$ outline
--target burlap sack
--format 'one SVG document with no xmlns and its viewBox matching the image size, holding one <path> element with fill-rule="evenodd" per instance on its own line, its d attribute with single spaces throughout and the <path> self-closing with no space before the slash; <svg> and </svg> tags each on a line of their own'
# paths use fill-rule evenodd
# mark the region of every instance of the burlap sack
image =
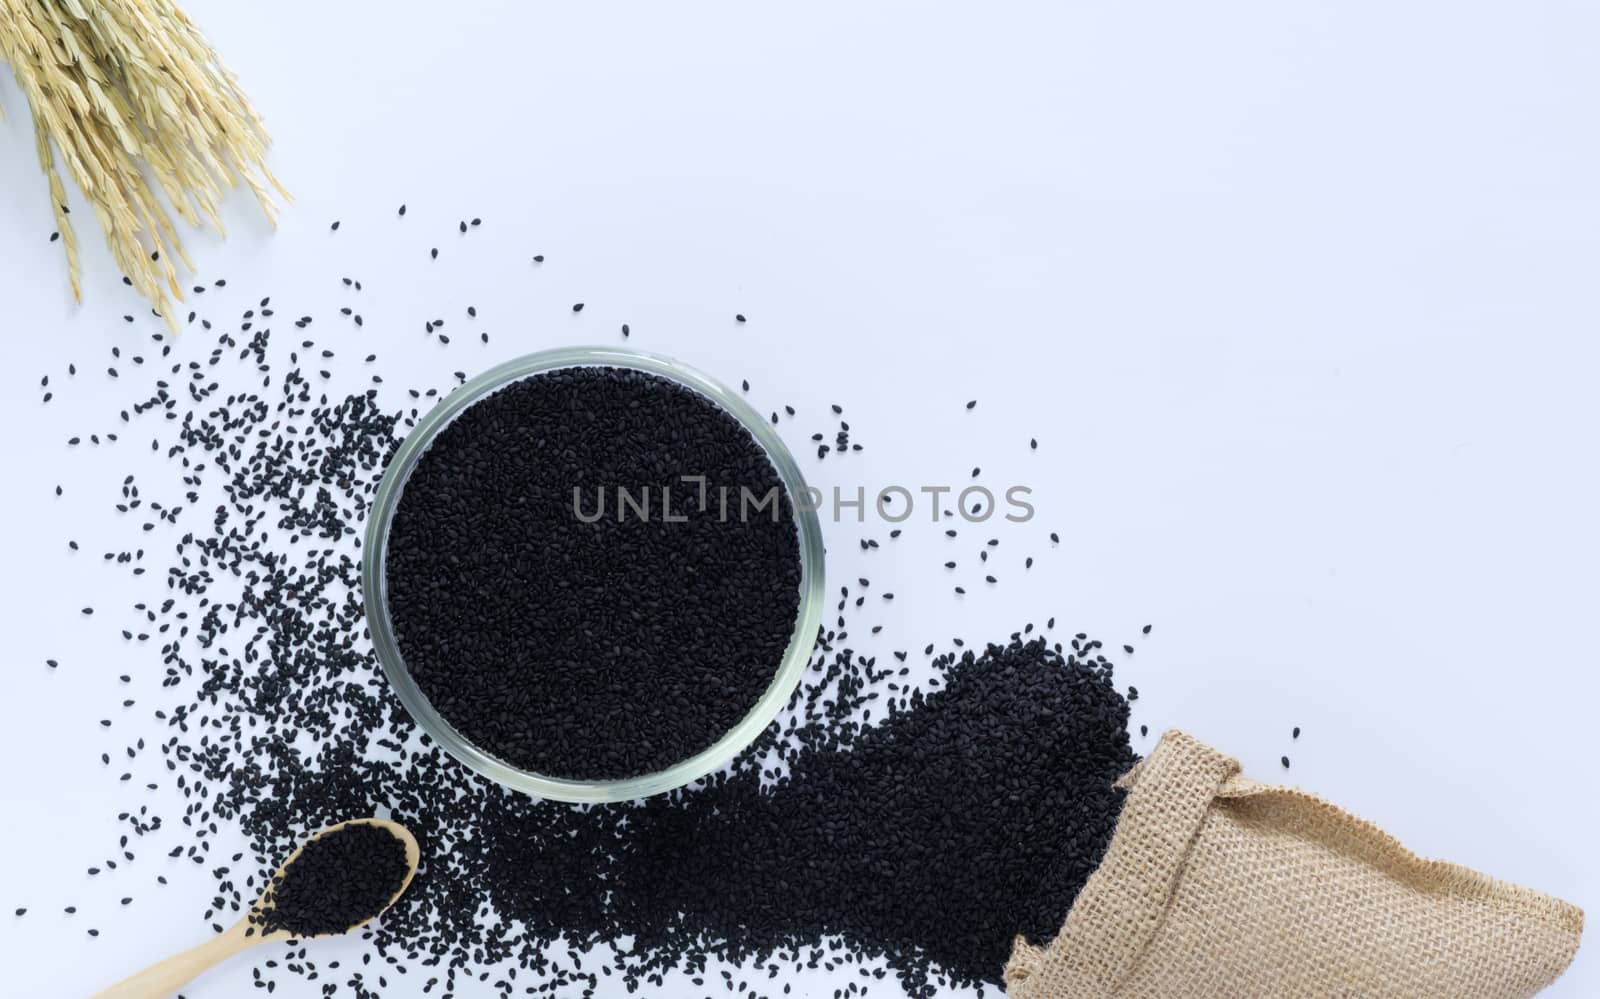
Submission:
<svg viewBox="0 0 1600 999">
<path fill-rule="evenodd" d="M 1176 730 L 1121 780 L 1129 795 L 1106 856 L 1078 896 L 1057 938 L 1042 949 L 1019 938 L 1004 976 L 1012 999 L 1192 999 L 1219 997 L 1425 997 L 1429 999 L 1494 999 L 1531 996 L 1556 979 L 1575 955 L 1584 922 L 1581 909 L 1540 893 L 1500 882 L 1461 867 L 1418 858 L 1381 830 L 1309 794 L 1244 779 L 1238 763 Z"/>
</svg>

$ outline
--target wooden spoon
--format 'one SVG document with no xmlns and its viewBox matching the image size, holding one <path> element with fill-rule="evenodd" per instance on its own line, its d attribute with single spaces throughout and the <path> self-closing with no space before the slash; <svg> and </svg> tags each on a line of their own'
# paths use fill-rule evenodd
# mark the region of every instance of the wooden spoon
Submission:
<svg viewBox="0 0 1600 999">
<path fill-rule="evenodd" d="M 260 926 L 251 922 L 251 915 L 262 909 L 266 891 L 300 856 L 306 844 L 302 844 L 282 864 L 263 892 L 263 901 L 258 901 L 246 915 L 222 933 L 204 944 L 166 959 L 95 995 L 90 999 L 166 999 L 209 968 L 239 953 L 264 943 L 339 935 L 334 933 L 305 936 L 279 929 L 263 932 Z M 337 824 L 317 833 L 307 843 L 349 826 L 360 824 L 375 826 L 387 830 L 404 844 L 408 871 L 400 887 L 379 912 L 340 933 L 360 928 L 394 904 L 409 886 L 418 868 L 420 853 L 416 840 L 406 827 L 392 821 L 374 818 L 362 818 Z"/>
</svg>

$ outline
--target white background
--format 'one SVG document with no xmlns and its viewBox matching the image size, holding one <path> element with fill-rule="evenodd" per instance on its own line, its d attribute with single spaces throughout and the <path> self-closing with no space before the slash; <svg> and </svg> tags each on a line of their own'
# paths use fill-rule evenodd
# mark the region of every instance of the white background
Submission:
<svg viewBox="0 0 1600 999">
<path fill-rule="evenodd" d="M 193 237 L 203 280 L 227 276 L 229 295 L 206 304 L 218 320 L 271 292 L 283 317 L 315 313 L 320 346 L 382 354 L 385 380 L 400 386 L 549 346 L 616 342 L 628 321 L 635 346 L 674 354 L 729 382 L 750 378 L 757 408 L 798 407 L 784 429 L 818 486 L 962 481 L 980 463 L 987 483 L 1032 485 L 1040 518 L 1008 535 L 1002 558 L 1040 557 L 958 602 L 939 566 L 949 550 L 937 529 L 908 530 L 898 547 L 861 556 L 854 525 L 829 526 L 834 581 L 865 574 L 900 597 L 882 612 L 882 650 L 1000 636 L 1052 614 L 1115 645 L 1156 624 L 1120 675 L 1142 688 L 1135 723 L 1182 726 L 1242 759 L 1252 775 L 1295 781 L 1383 825 L 1413 848 L 1594 907 L 1600 900 L 1593 759 L 1600 571 L 1597 368 L 1600 176 L 1596 7 L 1560 2 L 1005 4 L 406 4 L 192 1 L 187 5 L 245 82 L 276 136 L 273 165 L 298 198 L 275 236 L 238 200 L 228 243 Z M 208 878 L 182 869 L 157 893 L 158 850 L 109 883 L 88 883 L 83 870 L 113 852 L 116 811 L 144 800 L 98 762 L 149 717 L 144 703 L 119 716 L 124 695 L 157 702 L 155 652 L 121 642 L 124 577 L 97 562 L 116 529 L 109 503 L 138 445 L 68 452 L 65 437 L 110 427 L 133 386 L 109 384 L 107 351 L 156 328 L 118 282 L 80 200 L 88 304 L 71 306 L 24 101 L 6 77 L 0 138 L 0 402 L 6 459 L 0 662 L 0 955 L 10 996 L 79 996 L 204 935 Z M 845 405 L 863 453 L 816 465 L 804 447 L 830 401 Z M 494 342 L 462 334 L 447 351 L 422 336 L 422 321 L 471 304 Z M 186 992 L 193 999 L 243 995 L 249 972 L 238 962 Z M 338 276 L 364 280 L 364 330 L 337 321 Z M 1600 963 L 1585 952 L 1551 995 L 1600 993 Z M 72 360 L 81 374 L 43 407 L 37 380 Z M 318 943 L 319 957 L 355 959 L 358 943 Z M 795 991 L 828 995 L 839 981 L 798 979 Z M 180 340 L 179 357 L 204 357 L 211 339 Z M 276 994 L 311 997 L 316 988 L 289 979 Z M 454 223 L 476 215 L 486 224 L 463 239 Z"/>
</svg>

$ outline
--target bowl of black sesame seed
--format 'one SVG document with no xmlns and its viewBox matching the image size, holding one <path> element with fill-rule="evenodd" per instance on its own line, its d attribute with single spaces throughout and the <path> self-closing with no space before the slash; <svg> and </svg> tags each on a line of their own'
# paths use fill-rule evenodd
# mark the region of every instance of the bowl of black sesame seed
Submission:
<svg viewBox="0 0 1600 999">
<path fill-rule="evenodd" d="M 363 553 L 363 599 L 376 657 L 405 710 L 443 749 L 480 774 L 525 793 L 574 802 L 628 801 L 688 785 L 724 765 L 762 733 L 790 698 L 814 650 L 821 615 L 824 555 L 820 524 L 800 470 L 774 428 L 731 389 L 673 358 L 605 348 L 573 348 L 529 354 L 471 378 L 417 421 L 388 462 L 368 516 Z"/>
</svg>

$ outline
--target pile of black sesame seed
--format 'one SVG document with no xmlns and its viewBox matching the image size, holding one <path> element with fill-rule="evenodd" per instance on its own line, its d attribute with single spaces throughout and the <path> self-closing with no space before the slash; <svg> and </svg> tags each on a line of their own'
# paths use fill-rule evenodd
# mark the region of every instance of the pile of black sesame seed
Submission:
<svg viewBox="0 0 1600 999">
<path fill-rule="evenodd" d="M 1044 638 L 1017 635 L 1007 645 L 941 657 L 936 665 L 949 682 L 929 693 L 895 688 L 906 667 L 881 669 L 842 650 L 826 660 L 841 686 L 834 704 L 795 716 L 767 742 L 785 766 L 782 776 L 747 761 L 721 782 L 698 792 L 643 802 L 630 810 L 629 834 L 613 869 L 618 923 L 633 933 L 635 950 L 671 955 L 693 950 L 697 939 L 716 939 L 718 955 L 761 960 L 777 953 L 796 955 L 819 938 L 839 938 L 860 954 L 885 958 L 908 992 L 919 995 L 941 973 L 962 984 L 997 980 L 1019 932 L 1040 943 L 1054 936 L 1079 889 L 1098 863 L 1113 830 L 1122 795 L 1111 784 L 1136 761 L 1127 736 L 1128 704 L 1113 688 L 1109 667 L 1094 658 L 1056 651 Z M 841 709 L 881 703 L 888 714 L 879 722 L 843 720 Z"/>
<path fill-rule="evenodd" d="M 749 714 L 772 682 L 794 634 L 800 599 L 799 539 L 791 507 L 768 455 L 736 418 L 697 392 L 645 371 L 596 366 L 559 369 L 517 381 L 470 405 L 442 430 L 409 475 L 388 535 L 386 578 L 391 619 L 406 667 L 436 710 L 472 743 L 516 767 L 550 776 L 581 779 L 623 778 L 660 771 L 709 747 Z M 739 512 L 745 493 L 773 500 L 762 513 Z M 717 502 L 725 489 L 734 495 L 732 509 Z"/>
<path fill-rule="evenodd" d="M 263 932 L 284 931 L 298 938 L 341 933 L 380 914 L 402 888 L 410 869 L 404 843 L 383 826 L 356 821 L 309 840 L 272 881 L 262 906 L 250 914 L 251 922 Z"/>
<path fill-rule="evenodd" d="M 634 991 L 659 991 L 668 974 L 689 975 L 707 994 L 784 995 L 785 968 L 858 966 L 853 995 L 893 970 L 905 993 L 930 996 L 941 984 L 995 984 L 1014 933 L 1049 937 L 1103 849 L 1121 802 L 1111 783 L 1130 763 L 1127 701 L 1115 689 L 1100 643 L 1081 634 L 1061 644 L 1027 626 L 1003 645 L 937 656 L 929 643 L 914 678 L 905 651 L 884 665 L 853 647 L 848 628 L 864 597 L 843 587 L 835 627 L 823 629 L 810 668 L 785 713 L 732 765 L 692 788 L 640 803 L 585 807 L 530 799 L 474 776 L 419 733 L 378 669 L 365 631 L 359 572 L 361 534 L 383 466 L 438 388 L 409 388 L 409 409 L 373 373 L 371 389 L 344 394 L 319 390 L 339 368 L 334 349 L 272 335 L 269 299 L 216 332 L 210 355 L 172 362 L 173 342 L 157 333 L 159 359 L 136 394 L 116 425 L 166 458 L 172 476 L 156 484 L 125 481 L 113 502 L 132 539 L 104 561 L 138 577 L 151 565 L 149 598 L 109 615 L 131 645 L 139 679 L 160 681 L 148 721 L 128 737 L 120 850 L 90 874 L 166 884 L 162 864 L 205 865 L 218 883 L 203 919 L 216 929 L 249 906 L 274 865 L 315 830 L 357 816 L 391 816 L 418 835 L 423 866 L 403 899 L 362 934 L 372 948 L 358 968 L 321 965 L 303 945 L 254 969 L 258 988 L 286 974 L 317 979 L 326 995 L 378 996 L 396 975 L 421 979 L 425 995 L 587 995 L 612 978 Z M 213 856 L 226 825 L 244 833 L 256 873 L 235 869 L 247 855 Z M 172 783 L 189 805 L 163 818 L 142 794 Z M 744 961 L 762 980 L 706 973 L 715 958 Z M 83 435 L 100 448 L 117 446 L 118 431 Z M 213 323 L 191 314 L 189 339 Z"/>
</svg>

